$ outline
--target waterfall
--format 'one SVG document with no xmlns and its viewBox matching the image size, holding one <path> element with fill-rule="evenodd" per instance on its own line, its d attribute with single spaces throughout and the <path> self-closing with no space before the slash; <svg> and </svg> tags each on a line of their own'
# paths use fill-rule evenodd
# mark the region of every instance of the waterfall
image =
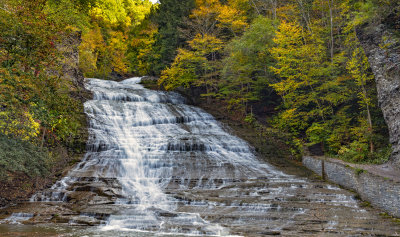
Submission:
<svg viewBox="0 0 400 237">
<path fill-rule="evenodd" d="M 200 188 L 219 189 L 227 184 L 217 182 L 217 180 L 224 180 L 263 176 L 275 176 L 283 174 L 264 164 L 259 164 L 245 142 L 227 133 L 213 117 L 198 108 L 184 104 L 185 99 L 176 93 L 146 90 L 139 83 L 141 78 L 134 78 L 119 82 L 106 81 L 95 79 L 89 79 L 86 87 L 94 93 L 94 100 L 85 103 L 85 110 L 90 120 L 90 137 L 89 141 L 90 153 L 95 153 L 96 157 L 85 163 L 81 170 L 86 171 L 101 163 L 101 167 L 97 167 L 93 176 L 115 178 L 122 184 L 122 198 L 118 199 L 116 203 L 126 206 L 129 210 L 120 215 L 111 216 L 104 229 L 109 230 L 114 228 L 170 231 L 179 228 L 183 221 L 185 225 L 191 225 L 196 228 L 188 228 L 191 233 L 221 234 L 224 230 L 221 226 L 211 224 L 204 220 L 196 213 L 178 213 L 177 200 L 165 193 L 174 178 L 179 177 L 180 185 L 176 188 L 183 190 Z M 166 223 L 159 218 L 160 213 L 165 216 L 170 216 Z M 190 184 L 194 180 L 196 184 Z"/>
</svg>

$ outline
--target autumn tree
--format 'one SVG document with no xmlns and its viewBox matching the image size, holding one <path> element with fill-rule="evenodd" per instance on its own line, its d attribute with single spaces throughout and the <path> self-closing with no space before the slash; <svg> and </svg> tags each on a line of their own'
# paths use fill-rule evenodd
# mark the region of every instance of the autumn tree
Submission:
<svg viewBox="0 0 400 237">
<path fill-rule="evenodd" d="M 178 54 L 174 62 L 170 67 L 163 71 L 162 75 L 158 83 L 162 85 L 167 89 L 173 89 L 180 86 L 188 87 L 193 86 L 204 86 L 206 89 L 206 93 L 202 95 L 207 97 L 215 95 L 217 83 L 216 79 L 217 76 L 216 71 L 218 67 L 217 65 L 216 58 L 217 53 L 222 50 L 222 41 L 213 36 L 207 35 L 202 35 L 198 34 L 191 42 L 189 40 L 190 50 L 182 49 L 178 49 Z"/>
<path fill-rule="evenodd" d="M 0 94 L 0 114 L 1 118 L 0 131 L 4 134 L 33 142 L 37 142 L 42 145 L 46 134 L 51 133 L 57 142 L 73 143 L 75 138 L 79 135 L 79 130 L 82 125 L 79 110 L 82 108 L 76 100 L 70 97 L 69 92 L 74 87 L 71 81 L 63 80 L 61 66 L 63 62 L 62 47 L 62 37 L 73 37 L 77 25 L 74 25 L 73 18 L 58 19 L 59 14 L 67 12 L 72 13 L 79 10 L 76 6 L 62 1 L 59 5 L 44 1 L 21 1 L 7 0 L 0 10 L 0 42 Z M 63 6 L 61 13 L 56 10 Z"/>
<path fill-rule="evenodd" d="M 331 127 L 337 108 L 348 100 L 348 90 L 346 77 L 336 77 L 331 71 L 336 71 L 339 65 L 334 63 L 332 64 L 327 57 L 327 50 L 322 41 L 317 38 L 316 29 L 313 34 L 309 33 L 296 23 L 282 22 L 274 40 L 277 46 L 271 49 L 271 53 L 277 62 L 275 67 L 270 68 L 283 79 L 278 82 L 271 85 L 283 99 L 282 111 L 278 120 L 278 126 L 282 129 L 289 131 L 297 136 L 306 131 L 310 136 L 312 143 L 321 143 L 323 147 L 328 141 L 332 131 Z M 319 130 L 328 132 L 326 133 L 316 132 Z"/>
<path fill-rule="evenodd" d="M 247 106 L 249 102 L 259 101 L 263 99 L 263 92 L 268 89 L 271 94 L 271 89 L 268 85 L 274 82 L 275 78 L 270 69 L 274 62 L 269 50 L 274 44 L 273 40 L 275 33 L 275 22 L 265 17 L 259 17 L 253 21 L 249 28 L 240 38 L 236 38 L 229 43 L 226 47 L 226 56 L 223 61 L 223 67 L 222 76 L 223 80 L 221 80 L 219 93 L 222 98 L 228 101 L 230 106 L 235 108 L 240 107 L 243 112 L 247 112 Z"/>
<path fill-rule="evenodd" d="M 155 40 L 152 52 L 153 56 L 151 62 L 151 70 L 152 74 L 160 75 L 161 71 L 173 62 L 177 52 L 177 48 L 184 46 L 186 41 L 179 31 L 178 28 L 183 26 L 183 19 L 189 15 L 194 6 L 194 0 L 183 1 L 177 0 L 160 0 L 160 5 L 152 9 L 151 17 L 153 22 L 158 25 L 158 29 L 155 35 Z"/>
<path fill-rule="evenodd" d="M 130 45 L 129 37 L 131 37 L 130 33 L 134 28 L 138 27 L 145 18 L 150 12 L 152 5 L 149 0 L 107 0 L 95 4 L 88 13 L 90 17 L 91 26 L 84 29 L 84 33 L 82 39 L 82 43 L 80 47 L 81 63 L 81 67 L 86 77 L 93 77 L 110 78 L 112 73 L 123 75 L 127 74 L 136 65 L 130 65 L 133 59 L 128 57 L 134 49 Z"/>
<path fill-rule="evenodd" d="M 129 61 L 130 71 L 138 75 L 152 75 L 152 67 L 155 57 L 153 50 L 154 45 L 156 41 L 155 37 L 157 33 L 158 29 L 157 25 L 149 19 L 145 19 L 139 26 L 133 27 L 128 36 L 128 41 L 127 60 Z"/>
<path fill-rule="evenodd" d="M 244 31 L 248 25 L 245 12 L 240 8 L 244 2 L 247 3 L 247 1 L 230 0 L 223 4 L 218 0 L 196 0 L 196 7 L 185 21 L 185 29 L 182 30 L 186 38 L 189 40 L 193 39 L 197 34 L 206 35 L 210 35 L 221 38 L 225 41 L 231 40 L 231 38 L 244 32 Z"/>
</svg>

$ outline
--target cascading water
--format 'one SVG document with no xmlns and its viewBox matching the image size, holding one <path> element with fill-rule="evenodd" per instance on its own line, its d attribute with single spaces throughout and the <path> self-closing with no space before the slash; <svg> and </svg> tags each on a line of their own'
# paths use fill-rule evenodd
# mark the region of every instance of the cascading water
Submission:
<svg viewBox="0 0 400 237">
<path fill-rule="evenodd" d="M 366 233 L 387 234 L 392 226 L 380 223 L 379 217 L 361 208 L 348 192 L 329 185 L 285 174 L 268 164 L 258 161 L 246 142 L 230 134 L 210 115 L 198 108 L 184 104 L 185 100 L 179 94 L 148 90 L 139 84 L 141 78 L 133 78 L 120 82 L 86 79 L 86 87 L 95 94 L 93 99 L 85 103 L 85 111 L 89 120 L 89 132 L 88 151 L 84 159 L 65 177 L 59 181 L 50 189 L 32 196 L 31 202 L 43 203 L 35 206 L 36 214 L 25 213 L 9 220 L 31 218 L 38 222 L 59 222 L 71 225 L 98 225 L 95 236 L 105 235 L 122 236 L 142 234 L 205 235 L 240 235 L 253 236 L 275 234 L 298 236 L 321 232 L 333 234 L 355 235 Z M 49 216 L 49 208 L 60 214 Z"/>
<path fill-rule="evenodd" d="M 90 119 L 90 152 L 88 156 L 92 157 L 94 151 L 96 158 L 84 162 L 80 169 L 85 173 L 96 166 L 94 177 L 116 178 L 122 186 L 120 197 L 115 203 L 125 206 L 127 210 L 120 215 L 112 215 L 103 229 L 132 229 L 201 234 L 220 234 L 225 231 L 221 226 L 209 223 L 201 218 L 198 213 L 186 212 L 178 212 L 178 201 L 175 196 L 193 189 L 221 189 L 235 180 L 256 178 L 260 176 L 278 179 L 285 178 L 290 181 L 289 177 L 267 165 L 258 162 L 245 142 L 225 132 L 212 116 L 197 108 L 183 104 L 185 100 L 178 94 L 146 90 L 139 84 L 140 78 L 133 78 L 120 83 L 93 79 L 88 80 L 87 88 L 94 93 L 94 100 L 85 103 L 85 110 Z M 171 194 L 171 189 L 175 189 L 174 195 L 167 195 L 166 191 Z M 111 160 L 110 153 L 116 155 Z M 175 187 L 176 183 L 177 176 L 179 185 Z M 181 223 L 186 227 L 180 228 Z"/>
</svg>

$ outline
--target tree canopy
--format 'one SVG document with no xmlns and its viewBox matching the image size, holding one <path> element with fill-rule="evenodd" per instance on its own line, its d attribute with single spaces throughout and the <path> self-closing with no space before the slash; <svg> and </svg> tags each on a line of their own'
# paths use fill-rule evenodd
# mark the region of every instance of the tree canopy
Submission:
<svg viewBox="0 0 400 237">
<path fill-rule="evenodd" d="M 304 147 L 318 144 L 325 153 L 342 156 L 350 160 L 366 160 L 381 159 L 388 149 L 387 130 L 377 103 L 375 84 L 368 61 L 356 36 L 356 29 L 365 22 L 392 14 L 398 18 L 398 1 L 362 0 L 325 1 L 319 0 L 268 0 L 161 0 L 155 4 L 148 0 L 41 0 L 37 1 L 5 0 L 0 2 L 0 133 L 41 145 L 46 137 L 63 143 L 73 143 L 79 135 L 79 131 L 82 127 L 82 103 L 70 95 L 74 84 L 60 76 L 65 56 L 60 49 L 64 40 L 73 35 L 82 35 L 79 47 L 79 66 L 85 77 L 95 77 L 107 79 L 120 78 L 130 75 L 149 75 L 160 76 L 159 85 L 168 91 L 178 88 L 197 88 L 208 102 L 217 101 L 246 121 L 253 120 L 256 112 L 260 123 L 277 128 L 291 138 L 289 142 L 299 154 Z"/>
</svg>

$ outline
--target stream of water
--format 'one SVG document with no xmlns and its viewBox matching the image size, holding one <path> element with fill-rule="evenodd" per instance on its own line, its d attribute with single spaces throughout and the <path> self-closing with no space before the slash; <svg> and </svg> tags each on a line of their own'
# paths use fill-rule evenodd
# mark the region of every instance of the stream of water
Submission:
<svg viewBox="0 0 400 237">
<path fill-rule="evenodd" d="M 381 217 L 372 209 L 360 207 L 360 202 L 354 199 L 354 194 L 329 184 L 287 174 L 258 159 L 246 142 L 232 135 L 209 114 L 196 107 L 185 104 L 185 99 L 177 93 L 147 90 L 139 83 L 141 78 L 132 78 L 121 82 L 87 79 L 86 86 L 94 95 L 94 99 L 85 103 L 85 111 L 89 120 L 89 137 L 87 154 L 79 164 L 51 188 L 33 196 L 30 202 L 12 208 L 0 223 L 0 235 L 19 233 L 23 236 L 150 236 L 156 235 L 257 236 L 273 235 L 294 236 L 325 236 L 398 235 L 400 227 L 389 220 Z"/>
</svg>

